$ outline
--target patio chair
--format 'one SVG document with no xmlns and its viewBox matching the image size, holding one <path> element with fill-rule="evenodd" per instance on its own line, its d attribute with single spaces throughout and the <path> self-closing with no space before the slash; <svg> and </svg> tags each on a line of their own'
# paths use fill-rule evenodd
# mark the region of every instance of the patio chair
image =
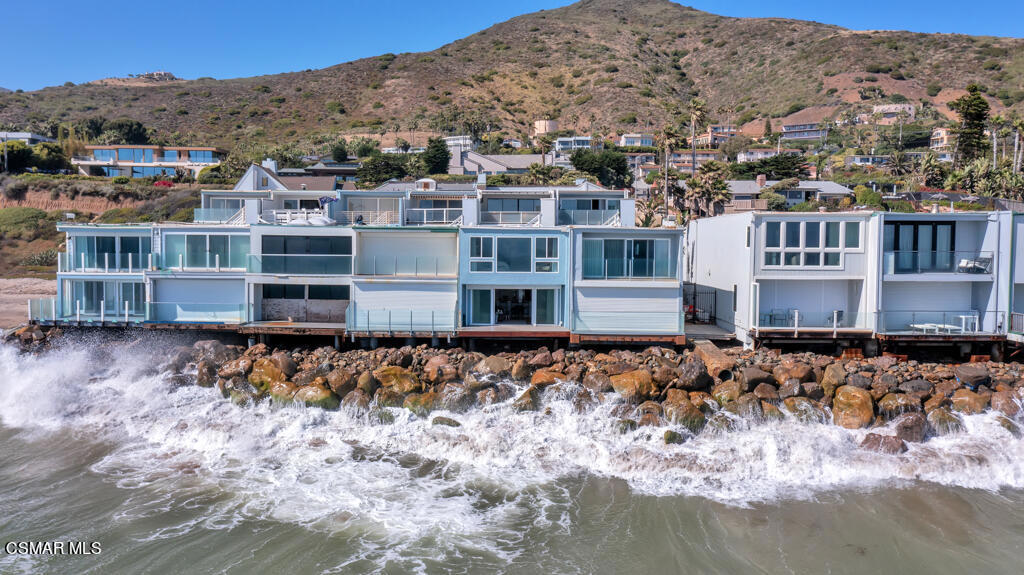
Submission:
<svg viewBox="0 0 1024 575">
<path fill-rule="evenodd" d="M 962 273 L 982 274 L 989 273 L 990 266 L 992 262 L 993 257 L 981 257 L 974 259 L 960 259 L 958 266 L 958 270 Z"/>
</svg>

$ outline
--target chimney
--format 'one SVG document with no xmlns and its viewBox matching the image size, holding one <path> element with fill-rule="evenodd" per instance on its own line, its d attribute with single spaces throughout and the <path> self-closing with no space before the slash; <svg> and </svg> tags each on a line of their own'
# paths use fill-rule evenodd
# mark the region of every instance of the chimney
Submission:
<svg viewBox="0 0 1024 575">
<path fill-rule="evenodd" d="M 261 164 L 263 168 L 276 175 L 277 171 L 277 162 L 270 158 L 265 158 Z"/>
<path fill-rule="evenodd" d="M 476 187 L 477 190 L 482 190 L 486 189 L 487 185 L 487 175 L 483 173 L 479 173 L 481 174 L 477 174 Z"/>
<path fill-rule="evenodd" d="M 756 176 L 756 181 L 758 188 L 763 188 L 766 184 L 766 175 L 764 174 L 760 174 Z"/>
</svg>

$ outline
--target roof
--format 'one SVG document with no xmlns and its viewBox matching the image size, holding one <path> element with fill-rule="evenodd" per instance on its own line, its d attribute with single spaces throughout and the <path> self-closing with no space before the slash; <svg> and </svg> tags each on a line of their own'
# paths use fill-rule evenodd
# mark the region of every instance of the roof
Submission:
<svg viewBox="0 0 1024 575">
<path fill-rule="evenodd" d="M 801 180 L 797 186 L 789 189 L 810 190 L 816 190 L 821 193 L 840 195 L 847 195 L 854 194 L 852 190 L 835 182 L 829 181 L 816 181 L 814 180 L 806 181 Z M 759 194 L 764 188 L 759 187 L 756 180 L 728 180 L 727 183 L 732 194 L 753 195 Z M 767 180 L 764 187 L 767 188 L 780 182 L 777 180 Z"/>
<path fill-rule="evenodd" d="M 839 106 L 816 106 L 803 109 L 779 120 L 772 120 L 773 127 L 784 126 L 819 123 L 831 116 L 838 110 Z"/>
<path fill-rule="evenodd" d="M 331 191 L 335 190 L 336 184 L 336 179 L 332 176 L 295 176 L 277 175 L 276 179 L 285 185 L 288 190 L 301 190 L 304 184 L 307 190 L 316 190 Z"/>
<path fill-rule="evenodd" d="M 531 164 L 543 163 L 544 156 L 540 154 L 483 154 L 473 151 L 466 152 L 468 158 L 474 155 L 479 157 L 499 164 L 508 169 L 517 170 L 523 170 L 528 169 Z"/>
<path fill-rule="evenodd" d="M 437 192 L 442 193 L 447 191 L 456 192 L 474 192 L 477 185 L 473 182 L 437 182 L 435 190 L 430 190 L 431 194 Z M 396 181 L 389 181 L 373 189 L 376 191 L 417 191 L 416 182 Z"/>
<path fill-rule="evenodd" d="M 201 146 L 184 146 L 166 145 L 144 144 L 115 144 L 111 145 L 85 145 L 86 150 L 103 149 L 134 148 L 143 149 L 163 149 L 195 151 L 213 151 L 222 153 L 226 153 L 226 150 L 217 147 Z"/>
</svg>

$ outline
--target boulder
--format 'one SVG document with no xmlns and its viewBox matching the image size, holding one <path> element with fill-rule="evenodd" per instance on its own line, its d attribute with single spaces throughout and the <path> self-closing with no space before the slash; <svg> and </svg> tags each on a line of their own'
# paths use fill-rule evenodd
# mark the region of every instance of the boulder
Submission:
<svg viewBox="0 0 1024 575">
<path fill-rule="evenodd" d="M 392 387 L 401 393 L 406 394 L 415 393 L 422 390 L 422 386 L 415 374 L 405 368 L 398 366 L 385 366 L 377 369 L 373 371 L 373 377 L 384 387 Z"/>
<path fill-rule="evenodd" d="M 474 405 L 474 395 L 461 384 L 453 383 L 447 383 L 441 391 L 438 404 L 440 408 L 455 413 L 459 413 L 467 410 Z"/>
<path fill-rule="evenodd" d="M 281 351 L 283 352 L 277 352 L 269 356 L 269 360 L 287 377 L 292 377 L 298 370 L 297 366 L 289 353 Z"/>
<path fill-rule="evenodd" d="M 354 373 L 346 369 L 338 368 L 327 374 L 326 379 L 329 388 L 339 397 L 343 397 L 356 388 L 356 379 Z"/>
<path fill-rule="evenodd" d="M 941 407 L 931 411 L 927 415 L 928 422 L 937 435 L 943 435 L 963 431 L 964 427 L 960 417 L 945 407 Z"/>
<path fill-rule="evenodd" d="M 907 451 L 906 443 L 898 437 L 869 433 L 864 439 L 860 446 L 862 448 L 888 454 L 897 454 Z"/>
<path fill-rule="evenodd" d="M 441 416 L 436 416 L 431 420 L 431 424 L 435 426 L 461 427 L 461 423 L 452 418 Z"/>
<path fill-rule="evenodd" d="M 595 393 L 606 393 L 612 390 L 611 383 L 611 378 L 608 377 L 608 374 L 601 371 L 596 371 L 592 369 L 584 375 L 583 382 L 583 387 L 584 387 Z"/>
<path fill-rule="evenodd" d="M 407 396 L 403 403 L 403 407 L 409 410 L 418 416 L 425 417 L 434 409 L 438 399 L 438 395 L 434 392 L 427 392 L 423 393 L 413 393 Z"/>
<path fill-rule="evenodd" d="M 709 393 L 701 391 L 691 391 L 689 394 L 689 399 L 691 403 L 703 413 L 706 415 L 714 411 L 718 408 L 717 403 Z"/>
<path fill-rule="evenodd" d="M 617 362 L 605 366 L 604 370 L 608 375 L 613 376 L 623 374 L 631 371 L 635 369 L 634 365 L 624 362 Z"/>
<path fill-rule="evenodd" d="M 935 409 L 942 407 L 946 407 L 951 406 L 951 402 L 949 398 L 942 395 L 937 394 L 928 399 L 924 404 L 924 409 L 925 413 L 929 413 Z"/>
<path fill-rule="evenodd" d="M 293 401 L 304 404 L 308 407 L 318 407 L 324 409 L 333 410 L 338 409 L 340 402 L 339 396 L 326 386 L 322 384 L 316 383 L 299 387 L 292 397 Z"/>
<path fill-rule="evenodd" d="M 813 381 L 813 370 L 810 365 L 797 361 L 785 360 L 774 368 L 773 373 L 776 383 L 781 384 L 790 379 L 796 379 L 802 382 Z"/>
<path fill-rule="evenodd" d="M 916 396 L 900 393 L 889 393 L 882 398 L 878 403 L 878 407 L 879 413 L 889 418 L 905 413 L 919 411 L 921 410 L 921 402 Z"/>
<path fill-rule="evenodd" d="M 769 383 L 760 383 L 754 389 L 753 393 L 758 399 L 768 401 L 777 401 L 780 399 L 780 395 L 775 386 Z"/>
<path fill-rule="evenodd" d="M 778 395 L 780 399 L 785 399 L 789 397 L 795 397 L 800 395 L 802 391 L 800 382 L 791 379 L 786 381 L 780 388 L 778 391 Z"/>
<path fill-rule="evenodd" d="M 230 399 L 232 403 L 239 405 L 246 405 L 254 403 L 263 397 L 263 392 L 240 376 L 236 376 L 229 379 L 218 379 L 218 385 L 223 396 Z"/>
<path fill-rule="evenodd" d="M 194 361 L 198 362 L 205 359 L 211 362 L 215 365 L 219 365 L 237 358 L 239 354 L 235 348 L 230 348 L 224 345 L 218 340 L 202 340 L 194 343 L 192 349 L 192 356 Z"/>
<path fill-rule="evenodd" d="M 769 373 L 756 367 L 748 366 L 737 370 L 736 379 L 745 385 L 748 389 L 752 389 L 763 383 L 775 383 L 774 377 Z M 800 380 L 789 380 L 796 381 L 798 385 Z"/>
<path fill-rule="evenodd" d="M 843 364 L 837 363 L 833 363 L 826 367 L 820 384 L 824 395 L 832 397 L 836 389 L 846 384 L 847 373 Z"/>
<path fill-rule="evenodd" d="M 747 419 L 759 420 L 763 418 L 763 410 L 761 405 L 761 401 L 754 393 L 747 393 L 740 396 L 735 402 L 736 414 Z"/>
<path fill-rule="evenodd" d="M 401 407 L 403 404 L 405 399 L 405 395 L 396 390 L 394 387 L 381 387 L 376 390 L 374 397 L 378 406 L 383 407 Z"/>
<path fill-rule="evenodd" d="M 534 372 L 530 380 L 530 384 L 541 387 L 551 385 L 556 383 L 560 380 L 564 380 L 564 374 L 546 369 L 540 369 Z"/>
<path fill-rule="evenodd" d="M 650 372 L 645 369 L 640 369 L 613 376 L 611 378 L 612 387 L 626 402 L 637 403 L 645 399 L 653 396 L 656 391 Z"/>
<path fill-rule="evenodd" d="M 737 401 L 741 394 L 741 384 L 735 380 L 723 382 L 717 385 L 711 390 L 711 395 L 720 406 L 724 406 L 732 402 Z"/>
<path fill-rule="evenodd" d="M 676 371 L 674 368 L 666 366 L 657 367 L 652 374 L 652 380 L 660 387 L 665 387 L 676 378 Z"/>
<path fill-rule="evenodd" d="M 554 362 L 551 354 L 548 350 L 544 349 L 532 356 L 528 362 L 529 366 L 536 368 L 547 367 L 551 366 Z"/>
<path fill-rule="evenodd" d="M 217 370 L 213 362 L 207 359 L 202 359 L 197 363 L 196 384 L 201 387 L 212 387 L 216 384 L 217 378 Z"/>
<path fill-rule="evenodd" d="M 380 386 L 378 381 L 373 376 L 372 372 L 367 371 L 362 373 L 361 373 L 357 380 L 356 387 L 364 392 L 367 397 L 372 397 Z"/>
<path fill-rule="evenodd" d="M 664 432 L 663 439 L 665 444 L 679 444 L 684 443 L 685 439 L 683 435 L 675 431 L 671 430 L 667 430 Z"/>
<path fill-rule="evenodd" d="M 355 389 L 347 394 L 342 400 L 341 405 L 351 410 L 364 411 L 368 409 L 370 402 L 370 398 L 362 389 Z"/>
<path fill-rule="evenodd" d="M 508 359 L 497 355 L 493 355 L 485 358 L 476 364 L 473 369 L 476 373 L 483 375 L 493 375 L 499 377 L 506 376 L 510 374 L 512 366 Z"/>
<path fill-rule="evenodd" d="M 706 391 L 715 381 L 709 373 L 703 360 L 694 355 L 690 355 L 674 372 L 677 379 L 676 387 L 690 391 Z"/>
<path fill-rule="evenodd" d="M 493 386 L 493 382 L 486 378 L 479 378 L 471 373 L 463 379 L 463 385 L 470 391 L 475 393 Z"/>
<path fill-rule="evenodd" d="M 692 356 L 695 359 L 699 359 L 706 367 L 705 371 L 709 373 L 714 377 L 722 381 L 732 379 L 733 374 L 732 371 L 735 367 L 736 363 L 734 358 L 721 350 L 710 341 L 704 340 L 698 340 L 694 342 L 694 352 Z"/>
<path fill-rule="evenodd" d="M 984 365 L 976 364 L 960 364 L 954 368 L 954 376 L 962 385 L 972 390 L 979 386 L 988 384 L 991 380 L 991 376 L 989 370 Z"/>
<path fill-rule="evenodd" d="M 518 411 L 535 411 L 539 408 L 540 389 L 534 386 L 529 386 L 513 403 L 513 407 Z"/>
<path fill-rule="evenodd" d="M 988 396 L 979 394 L 965 388 L 961 388 L 954 393 L 951 400 L 952 404 L 954 410 L 962 413 L 971 414 L 979 414 L 983 412 L 988 405 Z"/>
<path fill-rule="evenodd" d="M 674 389 L 669 389 L 666 399 L 662 404 L 664 416 L 670 423 L 681 425 L 687 428 L 694 433 L 698 433 L 704 426 L 706 422 L 705 416 L 689 399 L 685 391 Z"/>
<path fill-rule="evenodd" d="M 847 376 L 845 385 L 856 387 L 863 389 L 870 389 L 872 386 L 872 379 L 859 373 L 855 373 Z"/>
<path fill-rule="evenodd" d="M 267 357 L 263 357 L 256 360 L 248 377 L 249 382 L 254 386 L 263 392 L 266 392 L 275 383 L 287 381 L 287 377 L 278 366 Z"/>
<path fill-rule="evenodd" d="M 450 365 L 451 363 L 450 357 L 445 353 L 440 353 L 442 354 L 435 355 L 429 358 L 424 365 L 424 373 L 427 373 L 438 370 L 445 365 Z"/>
<path fill-rule="evenodd" d="M 931 393 L 933 387 L 931 383 L 926 380 L 919 378 L 904 382 L 898 385 L 898 389 L 904 393 L 913 393 L 922 392 Z"/>
<path fill-rule="evenodd" d="M 525 358 L 520 357 L 515 363 L 511 369 L 510 375 L 515 381 L 524 381 L 530 378 L 530 368 Z"/>
<path fill-rule="evenodd" d="M 914 412 L 901 415 L 895 420 L 894 425 L 897 437 L 906 442 L 921 442 L 926 439 L 928 423 L 925 415 L 919 412 Z"/>
<path fill-rule="evenodd" d="M 1011 418 L 1016 416 L 1020 410 L 1020 404 L 1017 394 L 1011 391 L 998 391 L 993 393 L 990 400 L 991 408 L 1002 413 Z"/>
<path fill-rule="evenodd" d="M 808 382 L 801 385 L 804 395 L 813 400 L 818 401 L 822 400 L 825 397 L 832 397 L 832 394 L 826 394 L 824 388 L 817 383 L 812 382 Z"/>
<path fill-rule="evenodd" d="M 833 413 L 833 422 L 837 425 L 849 429 L 856 429 L 869 426 L 874 418 L 874 408 L 871 396 L 867 390 L 852 386 L 845 385 L 836 389 L 832 407 Z"/>
<path fill-rule="evenodd" d="M 253 360 L 243 356 L 227 362 L 223 364 L 217 372 L 217 375 L 222 378 L 245 377 L 249 374 L 253 366 Z"/>
<path fill-rule="evenodd" d="M 625 434 L 634 431 L 638 428 L 638 423 L 634 420 L 626 418 L 620 419 L 617 423 L 617 427 L 620 434 Z"/>
<path fill-rule="evenodd" d="M 766 420 L 780 420 L 784 419 L 783 413 L 775 403 L 771 403 L 763 400 L 761 402 L 762 417 Z"/>
<path fill-rule="evenodd" d="M 289 381 L 279 381 L 271 384 L 268 390 L 268 395 L 275 403 L 286 404 L 293 402 L 293 397 L 299 388 L 293 383 Z"/>
</svg>

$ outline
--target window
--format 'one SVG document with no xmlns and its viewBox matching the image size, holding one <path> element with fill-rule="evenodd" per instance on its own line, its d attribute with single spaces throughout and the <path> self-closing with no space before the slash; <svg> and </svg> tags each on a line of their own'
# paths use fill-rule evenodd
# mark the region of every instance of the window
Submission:
<svg viewBox="0 0 1024 575">
<path fill-rule="evenodd" d="M 816 248 L 820 246 L 820 222 L 807 222 L 805 224 L 804 239 L 806 248 Z"/>
<path fill-rule="evenodd" d="M 535 239 L 535 254 L 536 260 L 534 266 L 534 271 L 539 272 L 552 273 L 558 271 L 558 237 L 539 237 Z"/>
<path fill-rule="evenodd" d="M 470 272 L 493 272 L 493 261 L 487 260 L 489 261 L 470 261 Z"/>
<path fill-rule="evenodd" d="M 845 223 L 845 241 L 844 246 L 847 248 L 851 248 L 855 249 L 859 248 L 860 222 L 853 221 Z"/>
<path fill-rule="evenodd" d="M 313 300 L 346 300 L 350 299 L 350 287 L 346 285 L 308 285 L 308 299 Z"/>
<path fill-rule="evenodd" d="M 737 285 L 735 284 L 733 285 L 732 294 L 732 308 L 733 312 L 737 312 Z"/>
<path fill-rule="evenodd" d="M 767 222 L 766 227 L 766 236 L 765 245 L 769 248 L 776 248 L 781 247 L 780 240 L 780 222 Z"/>
<path fill-rule="evenodd" d="M 825 252 L 825 266 L 840 266 L 840 252 Z"/>
<path fill-rule="evenodd" d="M 797 266 L 801 265 L 801 252 L 786 252 L 784 258 L 784 266 Z"/>
<path fill-rule="evenodd" d="M 305 285 L 263 284 L 263 298 L 268 299 L 305 299 Z"/>
<path fill-rule="evenodd" d="M 839 237 L 839 222 L 826 222 L 825 226 L 826 228 L 826 235 L 825 248 L 840 248 Z"/>
<path fill-rule="evenodd" d="M 503 237 L 498 239 L 497 252 L 497 271 L 502 272 L 529 272 L 531 263 L 531 238 L 526 238 Z"/>
<path fill-rule="evenodd" d="M 470 258 L 493 258 L 493 237 L 470 237 Z"/>
<path fill-rule="evenodd" d="M 804 266 L 819 266 L 821 259 L 821 254 L 818 252 L 804 252 Z"/>
<path fill-rule="evenodd" d="M 801 237 L 800 229 L 801 225 L 800 222 L 785 222 L 786 242 L 785 248 L 800 248 L 800 235 Z"/>
<path fill-rule="evenodd" d="M 781 258 L 781 254 L 778 252 L 765 252 L 764 257 L 764 266 L 776 266 L 780 265 Z"/>
</svg>

